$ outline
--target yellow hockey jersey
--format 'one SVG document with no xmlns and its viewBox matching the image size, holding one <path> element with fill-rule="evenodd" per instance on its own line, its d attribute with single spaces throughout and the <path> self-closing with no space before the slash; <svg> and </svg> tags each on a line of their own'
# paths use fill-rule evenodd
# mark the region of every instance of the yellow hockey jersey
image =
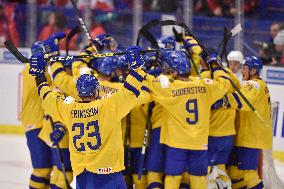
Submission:
<svg viewBox="0 0 284 189">
<path fill-rule="evenodd" d="M 142 147 L 144 135 L 144 132 L 146 128 L 146 118 L 148 106 L 148 104 L 144 104 L 134 108 L 130 111 L 131 128 L 130 131 L 130 146 L 131 148 L 135 148 Z"/>
<path fill-rule="evenodd" d="M 47 113 L 51 115 L 55 119 L 65 124 L 69 132 L 69 141 L 70 157 L 73 171 L 75 176 L 86 170 L 99 174 L 107 174 L 117 172 L 124 169 L 124 156 L 121 129 L 119 126 L 121 120 L 138 102 L 139 91 L 142 86 L 142 81 L 146 73 L 140 70 L 135 74 L 130 74 L 127 78 L 123 88 L 117 93 L 110 95 L 110 97 L 90 102 L 77 102 L 71 97 L 63 98 L 59 95 L 51 90 L 45 82 L 38 86 L 38 90 L 43 101 L 43 106 Z"/>
<path fill-rule="evenodd" d="M 22 72 L 22 104 L 21 117 L 21 121 L 22 125 L 25 129 L 27 131 L 39 128 L 41 128 L 43 123 L 44 115 L 44 110 L 42 107 L 42 105 L 40 97 L 38 96 L 38 92 L 34 78 L 34 77 L 29 74 L 29 68 L 30 68 L 29 64 L 25 64 L 24 68 Z M 46 74 L 47 80 L 48 78 L 48 83 L 50 83 L 50 78 L 48 74 Z"/>
<path fill-rule="evenodd" d="M 238 146 L 251 148 L 262 149 L 272 149 L 272 132 L 270 112 L 271 111 L 270 96 L 268 88 L 265 82 L 261 79 L 252 79 L 254 80 L 245 81 L 242 86 L 240 90 L 244 95 L 251 103 L 259 113 L 268 125 L 267 126 L 253 113 L 249 107 L 240 96 L 237 92 L 228 95 L 229 102 L 232 107 L 242 110 L 240 113 L 239 124 L 236 137 L 235 145 Z"/>
<path fill-rule="evenodd" d="M 222 107 L 219 109 L 211 111 L 210 122 L 209 132 L 209 136 L 213 136 L 217 137 L 235 135 L 235 124 L 236 110 L 232 108 Z M 239 87 L 240 87 L 239 81 L 229 69 L 225 69 L 230 73 L 229 75 L 230 79 Z M 209 71 L 205 71 L 201 73 L 201 77 L 206 78 L 211 78 L 211 72 Z M 233 87 L 231 85 L 229 93 L 230 92 L 234 92 L 235 91 Z"/>
<path fill-rule="evenodd" d="M 163 108 L 161 120 L 161 135 L 160 142 L 172 147 L 184 149 L 197 150 L 206 150 L 208 146 L 209 125 L 211 105 L 217 100 L 224 96 L 224 94 L 229 90 L 230 82 L 222 77 L 229 77 L 224 71 L 214 71 L 215 80 L 207 79 L 198 79 L 186 81 L 176 80 L 170 82 L 166 76 L 164 77 L 155 78 L 151 76 L 146 76 L 147 80 L 145 84 L 149 89 L 152 99 L 160 104 Z"/>
</svg>

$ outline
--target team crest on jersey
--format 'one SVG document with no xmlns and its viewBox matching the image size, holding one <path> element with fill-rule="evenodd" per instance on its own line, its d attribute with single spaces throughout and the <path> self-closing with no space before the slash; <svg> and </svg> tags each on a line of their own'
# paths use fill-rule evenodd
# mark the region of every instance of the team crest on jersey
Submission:
<svg viewBox="0 0 284 189">
<path fill-rule="evenodd" d="M 112 167 L 107 167 L 109 168 L 98 168 L 97 170 L 97 174 L 107 174 L 112 173 Z"/>
<path fill-rule="evenodd" d="M 63 103 L 67 104 L 71 104 L 75 99 L 73 97 L 69 96 L 67 97 L 66 97 Z"/>
</svg>

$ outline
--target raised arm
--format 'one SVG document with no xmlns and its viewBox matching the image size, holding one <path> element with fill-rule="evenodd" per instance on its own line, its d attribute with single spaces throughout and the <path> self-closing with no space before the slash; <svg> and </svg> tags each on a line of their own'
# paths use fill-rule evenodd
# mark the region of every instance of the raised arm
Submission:
<svg viewBox="0 0 284 189">
<path fill-rule="evenodd" d="M 30 68 L 29 73 L 33 76 L 35 76 L 36 83 L 39 95 L 42 100 L 42 105 L 44 109 L 46 114 L 48 114 L 56 120 L 57 120 L 67 125 L 70 123 L 68 123 L 69 115 L 69 110 L 72 105 L 74 101 L 74 99 L 69 98 L 65 98 L 52 90 L 49 85 L 45 75 L 47 62 L 44 59 L 44 54 L 41 52 L 32 56 L 30 60 Z"/>
</svg>

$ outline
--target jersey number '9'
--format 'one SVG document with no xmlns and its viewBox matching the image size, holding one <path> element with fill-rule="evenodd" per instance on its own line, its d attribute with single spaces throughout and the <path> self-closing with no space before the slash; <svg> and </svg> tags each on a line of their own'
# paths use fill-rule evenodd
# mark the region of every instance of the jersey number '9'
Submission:
<svg viewBox="0 0 284 189">
<path fill-rule="evenodd" d="M 74 123 L 72 127 L 72 131 L 76 131 L 78 128 L 80 132 L 80 134 L 74 136 L 73 139 L 73 143 L 77 151 L 81 152 L 86 151 L 86 144 L 88 148 L 92 150 L 97 150 L 101 145 L 101 139 L 99 129 L 98 121 L 96 120 L 97 121 L 92 121 L 87 124 L 86 128 L 84 127 L 84 123 Z M 93 144 L 93 143 L 89 141 L 84 143 L 81 143 L 77 144 L 77 140 L 79 140 L 84 136 L 85 132 L 85 131 L 89 131 L 91 127 L 94 127 L 95 131 L 93 132 L 88 133 L 88 137 L 91 138 L 95 137 L 97 142 L 97 144 Z"/>
<path fill-rule="evenodd" d="M 197 123 L 198 121 L 198 112 L 197 99 L 189 99 L 186 104 L 186 109 L 188 113 L 193 114 L 194 114 L 194 119 L 186 118 L 187 123 L 191 125 L 193 125 Z"/>
</svg>

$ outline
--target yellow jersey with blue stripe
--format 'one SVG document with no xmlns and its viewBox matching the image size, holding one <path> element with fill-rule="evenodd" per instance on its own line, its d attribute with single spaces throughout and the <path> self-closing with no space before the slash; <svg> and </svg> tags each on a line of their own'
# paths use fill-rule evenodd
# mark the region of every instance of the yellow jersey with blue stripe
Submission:
<svg viewBox="0 0 284 189">
<path fill-rule="evenodd" d="M 238 115 L 240 116 L 238 120 L 239 124 L 237 129 L 237 133 L 235 143 L 236 146 L 252 148 L 261 149 L 272 149 L 272 135 L 271 118 L 270 114 L 271 108 L 270 96 L 268 88 L 266 84 L 263 80 L 259 78 L 243 82 L 242 86 L 240 90 L 243 94 L 250 102 L 259 113 L 262 118 L 264 119 L 265 123 L 259 118 L 256 115 L 245 102 L 237 92 L 232 93 L 228 95 L 229 102 L 232 107 L 241 110 Z"/>
<path fill-rule="evenodd" d="M 223 106 L 221 108 L 214 110 L 211 111 L 210 119 L 209 136 L 213 136 L 217 137 L 234 135 L 236 134 L 235 127 L 236 110 L 230 107 Z M 231 71 L 232 70 L 226 69 L 227 72 L 229 72 L 229 77 L 238 87 L 239 89 L 240 85 L 240 84 L 238 80 Z M 201 77 L 206 78 L 211 78 L 211 72 L 209 71 L 205 71 L 201 73 Z M 229 91 L 230 92 L 234 92 L 235 90 L 231 85 Z"/>
<path fill-rule="evenodd" d="M 138 98 L 142 84 L 143 79 L 145 75 L 145 71 L 139 70 L 137 72 L 131 71 L 124 84 L 124 87 L 116 93 L 110 95 L 106 98 L 88 102 L 77 102 L 74 98 L 70 97 L 65 98 L 53 91 L 51 89 L 46 82 L 42 82 L 38 87 L 42 101 L 42 104 L 45 111 L 55 119 L 66 125 L 69 133 L 69 141 L 70 157 L 73 171 L 75 176 L 80 174 L 85 170 L 98 174 L 108 174 L 120 171 L 124 169 L 124 154 L 120 124 L 121 120 L 138 102 Z"/>
<path fill-rule="evenodd" d="M 198 78 L 194 79 L 189 79 L 188 81 L 176 80 L 170 81 L 167 76 L 155 78 L 147 75 L 145 85 L 150 91 L 148 100 L 153 100 L 158 103 L 163 107 L 161 119 L 161 135 L 160 142 L 169 146 L 182 149 L 197 150 L 206 150 L 208 147 L 209 126 L 211 105 L 217 100 L 224 96 L 228 91 L 230 84 L 228 80 L 228 75 L 224 72 L 219 70 L 214 72 L 214 76 L 215 80 Z"/>
</svg>

